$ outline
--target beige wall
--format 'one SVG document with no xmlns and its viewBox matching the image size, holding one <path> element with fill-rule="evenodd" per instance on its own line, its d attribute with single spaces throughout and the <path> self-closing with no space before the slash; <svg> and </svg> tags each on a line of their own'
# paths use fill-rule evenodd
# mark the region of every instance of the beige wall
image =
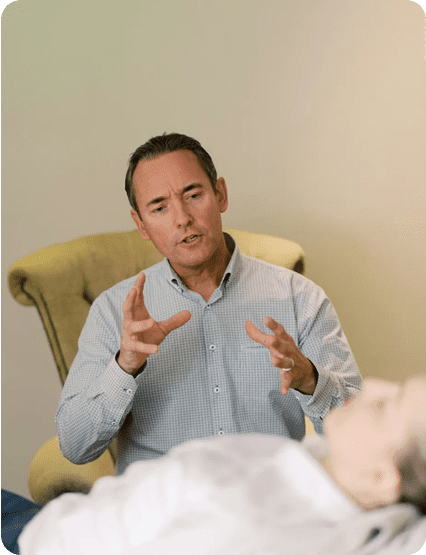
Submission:
<svg viewBox="0 0 426 555">
<path fill-rule="evenodd" d="M 363 374 L 397 378 L 425 369 L 425 324 L 426 66 L 424 47 L 424 15 L 420 6 L 408 0 L 308 0 L 298 1 L 282 0 L 123 0 L 119 3 L 96 0 L 20 0 L 8 6 L 2 16 L 3 50 L 3 130 L 2 185 L 3 201 L 2 486 L 27 496 L 25 473 L 32 453 L 55 432 L 53 420 L 61 387 L 36 311 L 12 302 L 4 279 L 8 266 L 16 259 L 44 246 L 91 233 L 133 228 L 123 187 L 126 162 L 130 153 L 150 136 L 176 130 L 198 137 L 213 157 L 230 190 L 230 207 L 224 218 L 225 225 L 287 237 L 299 242 L 306 251 L 307 276 L 322 286 L 334 303 Z"/>
</svg>

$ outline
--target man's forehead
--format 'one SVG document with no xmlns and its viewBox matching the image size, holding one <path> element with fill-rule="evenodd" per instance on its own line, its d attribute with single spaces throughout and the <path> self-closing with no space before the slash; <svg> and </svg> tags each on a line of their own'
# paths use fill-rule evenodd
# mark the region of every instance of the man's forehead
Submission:
<svg viewBox="0 0 426 555">
<path fill-rule="evenodd" d="M 155 179 L 160 180 L 166 180 L 173 176 L 181 176 L 183 179 L 188 176 L 200 177 L 201 176 L 207 178 L 206 174 L 194 153 L 188 150 L 179 150 L 168 153 L 161 154 L 153 158 L 145 159 L 140 160 L 135 168 L 134 179 L 141 180 L 150 180 Z"/>
</svg>

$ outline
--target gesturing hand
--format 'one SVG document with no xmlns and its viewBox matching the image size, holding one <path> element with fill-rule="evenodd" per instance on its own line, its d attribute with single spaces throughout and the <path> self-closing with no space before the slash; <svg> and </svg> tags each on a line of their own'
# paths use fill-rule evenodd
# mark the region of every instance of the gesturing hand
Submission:
<svg viewBox="0 0 426 555">
<path fill-rule="evenodd" d="M 280 369 L 281 391 L 283 395 L 287 394 L 290 387 L 303 393 L 312 395 L 315 389 L 317 380 L 317 373 L 313 365 L 296 346 L 293 339 L 285 330 L 283 326 L 271 318 L 267 316 L 264 320 L 265 325 L 273 332 L 273 335 L 263 333 L 250 321 L 246 321 L 245 326 L 246 331 L 250 338 L 268 348 L 272 357 L 272 365 Z"/>
<path fill-rule="evenodd" d="M 121 340 L 120 353 L 117 362 L 122 369 L 128 373 L 135 376 L 150 354 L 154 354 L 158 352 L 161 343 L 169 333 L 185 324 L 191 317 L 190 312 L 186 310 L 178 313 L 166 320 L 161 322 L 155 321 L 149 314 L 144 302 L 143 290 L 146 277 L 142 272 L 137 278 L 133 287 L 130 291 L 123 305 L 123 326 Z"/>
</svg>

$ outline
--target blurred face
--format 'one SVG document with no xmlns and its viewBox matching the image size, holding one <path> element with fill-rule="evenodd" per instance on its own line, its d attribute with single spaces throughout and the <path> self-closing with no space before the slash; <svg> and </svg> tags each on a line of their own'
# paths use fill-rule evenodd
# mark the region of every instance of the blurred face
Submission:
<svg viewBox="0 0 426 555">
<path fill-rule="evenodd" d="M 328 470 L 340 487 L 359 504 L 366 509 L 393 503 L 399 496 L 399 474 L 396 467 L 396 460 L 399 452 L 406 447 L 410 439 L 410 432 L 416 424 L 416 419 L 426 420 L 424 406 L 426 395 L 426 380 L 422 378 L 414 378 L 401 385 L 381 380 L 369 379 L 365 381 L 363 391 L 349 402 L 330 413 L 325 422 L 324 430 L 330 444 L 330 453 L 327 463 Z"/>
<path fill-rule="evenodd" d="M 211 185 L 209 179 L 193 153 L 187 150 L 181 150 L 159 156 L 151 160 L 142 160 L 136 167 L 133 180 L 140 217 L 133 209 L 131 214 L 142 236 L 152 241 L 159 252 L 169 260 L 175 270 L 179 274 L 189 269 L 197 269 L 210 264 L 219 250 L 226 248 L 222 230 L 221 214 L 227 209 L 228 201 L 226 184 L 223 178 L 218 179 L 215 191 Z"/>
</svg>

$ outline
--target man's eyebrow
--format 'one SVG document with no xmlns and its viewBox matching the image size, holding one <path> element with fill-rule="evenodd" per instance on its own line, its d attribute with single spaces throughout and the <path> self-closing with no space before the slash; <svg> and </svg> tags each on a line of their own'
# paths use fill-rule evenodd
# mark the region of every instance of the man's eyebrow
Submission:
<svg viewBox="0 0 426 555">
<path fill-rule="evenodd" d="M 161 196 L 153 199 L 146 204 L 146 207 L 152 206 L 153 205 L 158 204 L 162 202 L 167 198 L 163 196 Z"/>
<path fill-rule="evenodd" d="M 193 183 L 184 187 L 180 192 L 181 195 L 194 189 L 201 188 L 203 187 L 203 185 L 199 183 Z M 146 206 L 147 207 L 158 204 L 164 201 L 168 197 L 162 196 L 153 199 L 148 202 Z"/>
<path fill-rule="evenodd" d="M 194 189 L 201 188 L 204 186 L 200 183 L 193 183 L 188 185 L 181 190 L 181 194 L 183 194 Z"/>
</svg>

